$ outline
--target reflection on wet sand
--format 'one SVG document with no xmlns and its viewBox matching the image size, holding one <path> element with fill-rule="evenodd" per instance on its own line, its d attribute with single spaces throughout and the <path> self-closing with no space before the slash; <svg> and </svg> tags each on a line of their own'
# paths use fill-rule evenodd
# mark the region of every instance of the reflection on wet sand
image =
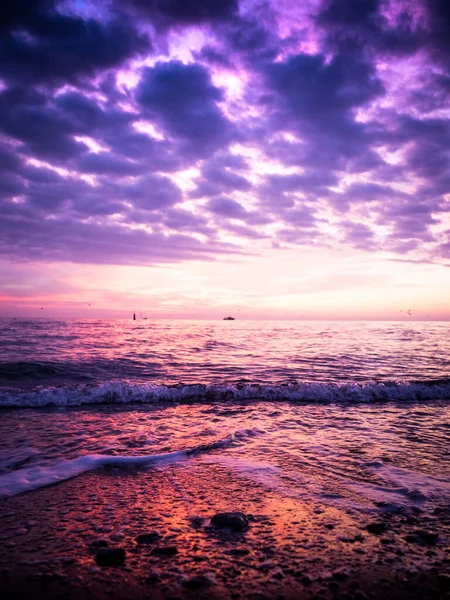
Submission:
<svg viewBox="0 0 450 600">
<path fill-rule="evenodd" d="M 124 598 L 210 597 L 231 598 L 310 598 L 314 597 L 383 598 L 443 597 L 448 584 L 450 520 L 448 505 L 449 472 L 445 472 L 447 407 L 443 404 L 422 408 L 388 405 L 381 412 L 378 407 L 299 406 L 264 403 L 258 406 L 172 406 L 161 410 L 145 408 L 130 410 L 104 409 L 96 422 L 95 411 L 50 413 L 41 422 L 41 438 L 27 426 L 27 414 L 12 414 L 4 431 L 15 431 L 13 421 L 21 420 L 32 447 L 49 462 L 52 428 L 60 428 L 65 421 L 73 443 L 62 451 L 65 457 L 99 450 L 102 443 L 114 455 L 132 455 L 146 445 L 150 452 L 172 451 L 200 444 L 209 444 L 225 432 L 235 431 L 235 438 L 227 447 L 216 446 L 172 463 L 126 468 L 111 466 L 82 474 L 63 483 L 0 500 L 0 534 L 7 553 L 0 555 L 0 574 L 6 597 Z M 211 518 L 218 512 L 239 511 L 245 515 L 249 526 L 235 532 L 212 525 Z M 107 551 L 116 548 L 124 552 L 116 565 Z M 421 419 L 421 436 L 410 437 L 417 419 Z"/>
</svg>

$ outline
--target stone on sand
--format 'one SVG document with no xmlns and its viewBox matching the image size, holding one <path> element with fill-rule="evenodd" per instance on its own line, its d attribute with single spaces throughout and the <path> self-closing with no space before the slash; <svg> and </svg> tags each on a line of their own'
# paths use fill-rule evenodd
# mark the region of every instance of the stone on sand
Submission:
<svg viewBox="0 0 450 600">
<path fill-rule="evenodd" d="M 248 519 L 243 513 L 239 512 L 224 512 L 215 514 L 211 519 L 211 524 L 218 528 L 224 528 L 229 529 L 235 531 L 242 531 L 248 529 Z"/>
</svg>

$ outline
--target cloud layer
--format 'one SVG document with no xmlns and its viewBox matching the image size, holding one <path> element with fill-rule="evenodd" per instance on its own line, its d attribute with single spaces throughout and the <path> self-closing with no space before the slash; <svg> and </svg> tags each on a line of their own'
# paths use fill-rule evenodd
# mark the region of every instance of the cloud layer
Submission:
<svg viewBox="0 0 450 600">
<path fill-rule="evenodd" d="M 313 0 L 306 4 L 235 0 L 162 1 L 116 0 L 94 7 L 67 0 L 58 2 L 16 0 L 2 5 L 0 16 L 0 256 L 5 260 L 142 265 L 255 254 L 265 249 L 303 247 L 346 248 L 416 261 L 449 261 L 450 252 L 450 7 L 446 0 Z"/>
</svg>

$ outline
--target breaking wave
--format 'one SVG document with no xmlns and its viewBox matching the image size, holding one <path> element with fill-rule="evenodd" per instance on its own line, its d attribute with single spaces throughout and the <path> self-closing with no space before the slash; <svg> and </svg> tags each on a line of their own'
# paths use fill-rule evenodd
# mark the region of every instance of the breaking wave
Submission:
<svg viewBox="0 0 450 600">
<path fill-rule="evenodd" d="M 121 381 L 114 381 L 96 385 L 83 385 L 44 387 L 38 387 L 31 391 L 20 391 L 10 388 L 1 388 L 0 393 L 0 408 L 43 407 L 63 407 L 104 404 L 111 404 L 190 403 L 234 401 L 246 402 L 261 401 L 282 401 L 316 403 L 330 403 L 353 402 L 367 403 L 382 402 L 409 402 L 443 400 L 450 400 L 450 379 L 442 379 L 425 382 L 397 382 L 360 384 L 356 383 L 331 384 L 327 383 L 294 383 L 271 385 L 244 383 L 213 385 L 204 384 L 176 385 L 137 384 Z"/>
</svg>

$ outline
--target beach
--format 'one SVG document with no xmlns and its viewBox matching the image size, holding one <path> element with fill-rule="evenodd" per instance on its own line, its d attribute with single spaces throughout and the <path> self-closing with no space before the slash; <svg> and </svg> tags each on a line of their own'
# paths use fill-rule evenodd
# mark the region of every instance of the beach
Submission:
<svg viewBox="0 0 450 600">
<path fill-rule="evenodd" d="M 200 596 L 207 598 L 448 598 L 450 578 L 450 529 L 448 455 L 447 402 L 375 405 L 328 405 L 228 402 L 211 404 L 50 409 L 41 411 L 40 438 L 59 445 L 64 458 L 39 469 L 22 464 L 16 472 L 30 481 L 39 474 L 39 488 L 0 499 L 0 534 L 4 551 L 0 558 L 3 598 L 179 598 Z M 105 442 L 105 428 L 109 429 L 109 454 L 103 454 L 107 466 L 91 468 L 56 485 L 45 485 L 43 477 L 71 464 L 70 453 L 82 454 L 77 444 L 93 443 L 87 422 Z M 21 422 L 32 433 L 28 422 L 36 422 L 36 410 L 4 410 L 3 426 L 16 432 Z M 151 439 L 155 448 L 147 453 L 158 459 L 138 467 L 135 462 Z M 228 521 L 215 523 L 215 514 L 238 513 Z M 131 460 L 114 467 L 114 459 L 126 454 Z M 420 437 L 412 435 L 420 419 L 424 422 Z M 66 436 L 56 437 L 56 431 L 66 431 Z M 63 455 L 64 443 L 70 452 Z"/>
<path fill-rule="evenodd" d="M 124 471 L 113 468 L 87 473 L 64 483 L 0 501 L 0 522 L 3 551 L 0 560 L 2 598 L 189 598 L 356 598 L 447 598 L 450 591 L 449 529 L 450 513 L 447 504 L 427 515 L 418 506 L 402 511 L 387 508 L 365 515 L 284 496 L 253 481 L 237 476 L 218 466 L 192 464 L 161 469 Z M 238 511 L 246 515 L 249 526 L 241 530 L 214 527 L 209 521 L 217 512 Z M 103 547 L 124 549 L 125 558 L 118 566 L 99 566 L 95 556 Z M 136 541 L 146 533 L 150 543 Z"/>
</svg>

